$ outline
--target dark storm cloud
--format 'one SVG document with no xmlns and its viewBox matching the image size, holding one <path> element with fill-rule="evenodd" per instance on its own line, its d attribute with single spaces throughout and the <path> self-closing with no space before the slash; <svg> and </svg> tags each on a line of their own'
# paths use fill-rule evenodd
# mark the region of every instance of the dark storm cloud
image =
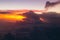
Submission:
<svg viewBox="0 0 60 40">
<path fill-rule="evenodd" d="M 60 24 L 60 20 L 59 22 L 60 18 L 60 13 L 52 12 L 48 12 L 44 13 L 40 16 L 47 20 L 48 23 L 59 24 Z"/>
<path fill-rule="evenodd" d="M 12 12 L 0 12 L 0 14 L 10 14 Z"/>
<path fill-rule="evenodd" d="M 45 7 L 45 8 L 52 7 L 58 4 L 60 4 L 60 1 L 53 2 L 47 1 Z"/>
<path fill-rule="evenodd" d="M 29 28 L 30 29 L 34 27 L 34 26 L 38 26 L 39 28 L 40 24 L 41 23 L 42 23 L 40 20 L 40 19 L 39 15 L 34 13 L 33 11 L 30 11 L 25 13 L 22 15 L 27 17 L 28 18 L 24 19 L 24 22 L 16 22 L 17 25 L 24 28 Z"/>
<path fill-rule="evenodd" d="M 30 21 L 35 23 L 36 22 L 40 21 L 40 19 L 39 15 L 33 12 L 34 11 L 29 11 L 29 12 L 22 14 L 27 17 L 27 19 L 31 20 Z"/>
</svg>

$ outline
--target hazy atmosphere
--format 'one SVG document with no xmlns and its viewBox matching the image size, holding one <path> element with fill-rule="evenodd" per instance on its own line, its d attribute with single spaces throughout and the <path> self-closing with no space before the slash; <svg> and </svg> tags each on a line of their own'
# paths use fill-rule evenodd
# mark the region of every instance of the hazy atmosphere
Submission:
<svg viewBox="0 0 60 40">
<path fill-rule="evenodd" d="M 60 0 L 0 0 L 0 40 L 60 40 Z"/>
<path fill-rule="evenodd" d="M 32 9 L 39 10 L 44 9 L 44 8 L 46 1 L 50 1 L 53 2 L 58 0 L 0 0 L 0 9 L 3 10 L 7 10 L 11 9 L 9 10 L 14 9 L 12 10 L 16 9 L 14 10 L 21 9 L 25 9 L 34 10 Z"/>
</svg>

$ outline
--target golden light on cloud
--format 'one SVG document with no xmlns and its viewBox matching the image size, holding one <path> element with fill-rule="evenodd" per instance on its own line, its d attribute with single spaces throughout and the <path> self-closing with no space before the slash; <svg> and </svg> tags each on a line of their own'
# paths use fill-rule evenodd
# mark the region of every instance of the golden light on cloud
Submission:
<svg viewBox="0 0 60 40">
<path fill-rule="evenodd" d="M 39 19 L 43 22 L 44 22 L 46 21 L 42 18 Z"/>
<path fill-rule="evenodd" d="M 15 15 L 18 14 L 22 14 L 28 12 L 30 10 L 24 10 L 26 9 L 22 10 L 7 10 L 11 12 L 11 14 Z M 4 12 L 4 11 L 3 10 L 3 12 Z M 6 12 L 7 12 L 7 11 L 6 10 Z"/>
<path fill-rule="evenodd" d="M 48 20 L 44 18 L 41 17 L 40 19 L 43 23 L 44 22 L 48 23 Z"/>
<path fill-rule="evenodd" d="M 27 17 L 21 15 L 17 15 L 7 14 L 0 14 L 0 19 L 5 21 L 12 22 L 21 21 L 25 21 L 23 19 Z"/>
</svg>

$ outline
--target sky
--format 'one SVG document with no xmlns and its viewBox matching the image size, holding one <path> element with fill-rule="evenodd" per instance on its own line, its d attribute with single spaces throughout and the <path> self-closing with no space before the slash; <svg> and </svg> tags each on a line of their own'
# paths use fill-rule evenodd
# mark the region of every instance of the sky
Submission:
<svg viewBox="0 0 60 40">
<path fill-rule="evenodd" d="M 23 9 L 34 10 L 43 10 L 45 5 L 46 1 L 50 1 L 53 2 L 58 0 L 0 0 L 0 10 L 19 10 Z"/>
</svg>

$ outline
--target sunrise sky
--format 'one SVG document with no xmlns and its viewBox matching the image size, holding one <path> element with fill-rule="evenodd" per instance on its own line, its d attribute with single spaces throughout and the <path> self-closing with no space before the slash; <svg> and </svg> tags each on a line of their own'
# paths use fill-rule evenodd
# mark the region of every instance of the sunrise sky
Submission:
<svg viewBox="0 0 60 40">
<path fill-rule="evenodd" d="M 0 10 L 10 10 L 14 9 L 12 10 L 21 9 L 25 9 L 34 10 L 32 9 L 36 10 L 39 10 L 44 9 L 44 8 L 46 1 L 53 1 L 53 2 L 58 0 L 0 0 Z"/>
</svg>

